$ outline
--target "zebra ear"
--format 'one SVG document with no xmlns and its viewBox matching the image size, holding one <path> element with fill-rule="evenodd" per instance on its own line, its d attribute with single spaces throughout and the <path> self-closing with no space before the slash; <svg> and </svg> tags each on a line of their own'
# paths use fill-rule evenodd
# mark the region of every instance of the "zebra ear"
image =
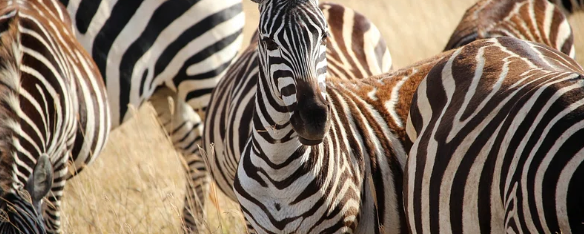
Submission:
<svg viewBox="0 0 584 234">
<path fill-rule="evenodd" d="M 253 2 L 260 4 L 266 0 L 250 0 Z"/>
<path fill-rule="evenodd" d="M 26 189 L 30 195 L 33 204 L 37 210 L 37 212 L 40 207 L 40 201 L 47 195 L 50 190 L 52 186 L 53 180 L 53 169 L 52 165 L 48 156 L 43 154 L 39 157 L 31 175 L 28 180 L 26 185 Z"/>
</svg>

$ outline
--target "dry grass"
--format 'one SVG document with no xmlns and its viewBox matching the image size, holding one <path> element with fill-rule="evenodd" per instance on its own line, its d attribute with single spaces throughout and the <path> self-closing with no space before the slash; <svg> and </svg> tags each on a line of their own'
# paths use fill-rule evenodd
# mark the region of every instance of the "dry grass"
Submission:
<svg viewBox="0 0 584 234">
<path fill-rule="evenodd" d="M 77 177 L 68 183 L 65 194 L 63 208 L 63 227 L 65 233 L 181 233 L 181 215 L 185 181 L 180 156 L 174 152 L 167 138 L 158 127 L 150 106 L 145 106 L 138 112 L 136 117 L 112 133 L 105 150 L 97 161 Z M 338 0 L 333 2 L 345 4 L 365 14 L 379 27 L 390 48 L 395 64 L 398 68 L 441 51 L 465 9 L 471 5 L 475 0 L 392 0 Z M 207 233 L 243 233 L 243 225 L 237 206 L 219 193 L 213 205 L 207 206 L 208 222 Z M 249 41 L 249 35 L 257 25 L 257 12 L 256 5 L 250 1 L 245 0 L 245 9 L 248 21 L 245 31 L 245 42 Z M 571 19 L 577 37 L 576 42 L 584 42 L 584 14 L 580 14 Z M 580 63 L 584 64 L 584 43 L 580 43 L 577 47 Z"/>
</svg>

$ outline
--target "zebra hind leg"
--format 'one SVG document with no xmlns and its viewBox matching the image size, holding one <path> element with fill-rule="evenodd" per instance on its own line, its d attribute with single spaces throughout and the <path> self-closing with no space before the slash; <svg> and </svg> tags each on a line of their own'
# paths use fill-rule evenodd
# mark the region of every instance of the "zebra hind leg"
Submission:
<svg viewBox="0 0 584 234">
<path fill-rule="evenodd" d="M 185 202 L 183 213 L 184 229 L 186 233 L 198 233 L 204 221 L 206 216 L 204 208 L 205 200 L 209 192 L 209 174 L 204 161 L 199 152 L 199 145 L 201 144 L 202 126 L 203 122 L 199 114 L 192 109 L 188 104 L 181 99 L 177 98 L 177 93 L 165 87 L 160 87 L 155 92 L 150 99 L 150 101 L 155 109 L 162 128 L 168 133 L 176 150 L 180 152 L 183 156 L 185 167 L 187 170 L 187 180 Z"/>
</svg>

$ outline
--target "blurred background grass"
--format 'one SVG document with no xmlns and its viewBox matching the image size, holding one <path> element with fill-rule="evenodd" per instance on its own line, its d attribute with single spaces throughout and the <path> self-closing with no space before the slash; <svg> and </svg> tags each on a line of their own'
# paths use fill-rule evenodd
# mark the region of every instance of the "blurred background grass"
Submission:
<svg viewBox="0 0 584 234">
<path fill-rule="evenodd" d="M 63 208 L 63 233 L 181 233 L 181 216 L 185 186 L 185 180 L 180 155 L 174 151 L 167 136 L 160 130 L 151 105 L 145 105 L 139 110 L 134 110 L 135 117 L 111 134 L 105 149 L 98 159 L 78 176 L 68 182 L 65 193 Z M 473 0 L 336 0 L 331 2 L 343 4 L 357 10 L 368 17 L 380 30 L 388 45 L 392 55 L 395 68 L 399 68 L 424 58 L 434 55 L 442 50 L 465 10 L 473 4 Z M 243 233 L 243 220 L 236 204 L 222 195 L 219 191 L 213 191 L 207 210 L 206 233 Z M 579 14 L 569 19 L 575 32 L 578 61 L 584 65 L 584 14 Z M 258 20 L 257 5 L 249 0 L 244 0 L 244 9 L 247 21 L 244 33 L 244 49 L 247 45 L 251 34 L 257 26 Z"/>
</svg>

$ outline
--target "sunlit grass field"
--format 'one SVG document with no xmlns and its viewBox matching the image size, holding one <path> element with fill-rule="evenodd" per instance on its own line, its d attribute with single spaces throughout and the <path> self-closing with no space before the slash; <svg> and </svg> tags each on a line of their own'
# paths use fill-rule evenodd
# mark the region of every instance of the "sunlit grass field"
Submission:
<svg viewBox="0 0 584 234">
<path fill-rule="evenodd" d="M 151 106 L 147 105 L 134 111 L 135 117 L 111 134 L 105 149 L 98 159 L 78 176 L 68 182 L 65 192 L 63 208 L 63 229 L 65 233 L 181 233 L 181 216 L 185 186 L 184 165 L 179 154 L 174 151 L 167 136 L 160 130 Z M 388 45 L 392 55 L 395 69 L 440 52 L 466 9 L 476 1 L 470 0 L 337 0 L 332 2 L 344 4 L 355 9 L 368 17 L 378 26 Z M 236 204 L 225 197 L 218 191 L 213 191 L 208 201 L 205 233 L 244 233 L 243 219 Z M 576 34 L 576 45 L 579 63 L 584 64 L 584 13 L 571 18 L 571 22 Z M 249 0 L 244 0 L 245 13 L 247 21 L 245 30 L 244 47 L 258 23 L 257 5 Z"/>
</svg>

